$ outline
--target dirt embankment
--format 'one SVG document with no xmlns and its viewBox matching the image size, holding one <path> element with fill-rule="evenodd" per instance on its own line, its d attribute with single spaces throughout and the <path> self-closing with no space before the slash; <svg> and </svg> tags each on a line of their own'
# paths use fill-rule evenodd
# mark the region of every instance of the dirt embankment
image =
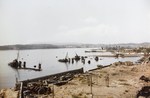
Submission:
<svg viewBox="0 0 150 98">
<path fill-rule="evenodd" d="M 140 76 L 150 77 L 150 64 L 144 63 L 146 64 L 141 64 L 135 65 L 131 63 L 130 64 L 126 63 L 122 63 L 118 62 L 120 63 L 115 63 L 112 65 L 108 67 L 91 71 L 84 74 L 82 74 L 76 75 L 74 79 L 65 85 L 61 86 L 54 86 L 54 94 L 55 98 L 136 98 L 138 91 L 140 91 L 142 87 L 150 85 L 150 83 L 148 82 L 146 82 L 140 79 L 142 77 Z M 48 97 L 46 98 L 53 98 L 50 94 L 50 96 L 45 95 Z"/>
</svg>

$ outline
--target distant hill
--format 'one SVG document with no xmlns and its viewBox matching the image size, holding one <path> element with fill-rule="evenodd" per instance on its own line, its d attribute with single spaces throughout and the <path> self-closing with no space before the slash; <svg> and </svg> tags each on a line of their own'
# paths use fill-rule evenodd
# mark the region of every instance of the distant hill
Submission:
<svg viewBox="0 0 150 98">
<path fill-rule="evenodd" d="M 132 48 L 141 47 L 150 47 L 150 43 L 146 42 L 144 43 L 129 43 L 113 44 L 78 44 L 80 43 L 76 44 L 61 44 L 57 45 L 49 44 L 33 44 L 19 45 L 20 44 L 16 45 L 8 45 L 0 46 L 0 50 L 19 50 L 34 49 L 52 49 L 56 48 L 54 49 L 59 48 L 92 48 L 107 47 L 114 47 L 118 46 L 123 47 L 128 47 Z"/>
<path fill-rule="evenodd" d="M 123 46 L 126 47 L 124 46 L 135 47 L 150 47 L 150 43 L 149 42 L 146 42 L 142 43 L 130 43 L 118 44 L 116 45 Z"/>
<path fill-rule="evenodd" d="M 29 44 L 27 45 L 10 45 L 0 46 L 0 50 L 20 50 L 33 49 L 49 49 L 56 48 L 60 48 L 60 46 L 48 44 Z"/>
</svg>

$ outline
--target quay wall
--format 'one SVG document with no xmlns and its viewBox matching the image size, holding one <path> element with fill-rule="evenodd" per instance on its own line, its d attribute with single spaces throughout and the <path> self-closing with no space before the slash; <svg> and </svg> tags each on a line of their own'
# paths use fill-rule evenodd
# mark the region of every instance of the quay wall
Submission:
<svg viewBox="0 0 150 98">
<path fill-rule="evenodd" d="M 36 81 L 48 79 L 55 76 L 61 76 L 65 75 L 69 73 L 71 74 L 75 74 L 84 73 L 84 72 L 83 68 L 78 69 L 72 70 L 65 72 L 63 72 L 55 74 L 44 76 L 36 78 L 25 80 L 19 82 L 21 82 L 25 83 L 32 82 L 36 82 Z"/>
</svg>

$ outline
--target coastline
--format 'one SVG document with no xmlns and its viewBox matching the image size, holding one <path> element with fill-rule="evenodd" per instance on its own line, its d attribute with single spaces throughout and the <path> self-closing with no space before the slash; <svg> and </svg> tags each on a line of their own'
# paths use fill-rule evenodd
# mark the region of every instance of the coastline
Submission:
<svg viewBox="0 0 150 98">
<path fill-rule="evenodd" d="M 54 86 L 54 90 L 55 98 L 61 98 L 59 97 L 66 98 L 91 98 L 91 96 L 99 98 L 119 98 L 121 95 L 121 98 L 135 98 L 137 95 L 138 91 L 140 91 L 142 87 L 149 85 L 149 82 L 145 82 L 141 80 L 140 79 L 141 76 L 150 77 L 150 65 L 149 61 L 142 61 L 145 63 L 136 64 L 132 64 L 132 62 L 128 63 L 122 62 L 116 62 L 107 67 L 102 68 L 98 68 L 87 72 L 82 74 L 81 73 L 74 75 L 74 78 L 64 85 L 59 86 L 50 84 L 47 86 L 51 87 Z M 15 91 L 15 89 L 2 89 L 0 93 L 0 96 L 4 95 L 5 97 L 3 98 L 17 98 L 19 91 Z M 51 93 L 47 95 L 34 95 L 37 96 L 39 98 L 43 98 L 44 96 L 47 98 L 53 98 L 53 94 Z M 91 81 L 92 78 L 92 83 Z"/>
</svg>

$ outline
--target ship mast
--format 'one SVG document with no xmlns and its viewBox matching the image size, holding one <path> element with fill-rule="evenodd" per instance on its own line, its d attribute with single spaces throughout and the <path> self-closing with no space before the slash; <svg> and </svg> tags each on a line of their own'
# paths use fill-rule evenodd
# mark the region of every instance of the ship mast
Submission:
<svg viewBox="0 0 150 98">
<path fill-rule="evenodd" d="M 68 51 L 65 58 L 66 60 L 68 57 Z"/>
<path fill-rule="evenodd" d="M 17 62 L 19 58 L 19 51 L 18 49 L 17 58 Z"/>
</svg>

